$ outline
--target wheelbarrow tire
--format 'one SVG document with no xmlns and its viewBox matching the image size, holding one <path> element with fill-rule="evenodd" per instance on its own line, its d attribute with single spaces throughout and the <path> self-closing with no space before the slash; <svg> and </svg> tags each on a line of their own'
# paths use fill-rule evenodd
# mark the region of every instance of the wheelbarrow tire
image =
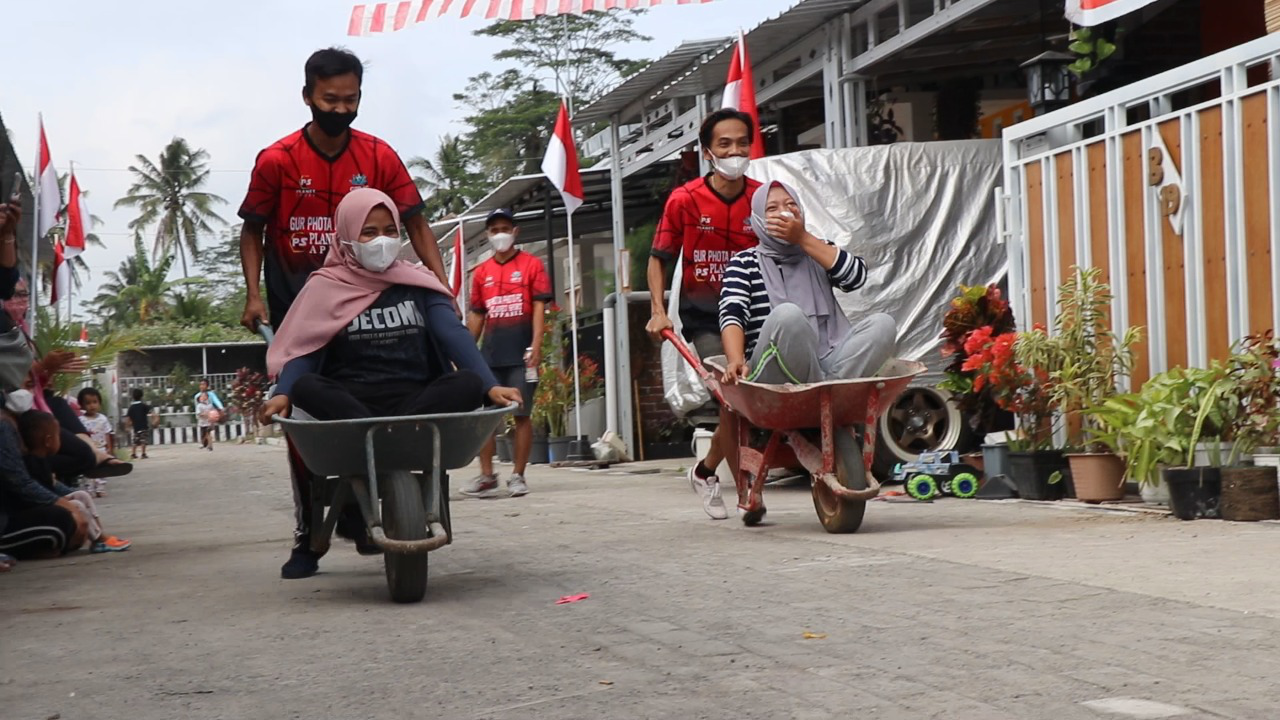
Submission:
<svg viewBox="0 0 1280 720">
<path fill-rule="evenodd" d="M 423 500 L 420 479 L 409 472 L 392 472 L 379 479 L 383 491 L 382 516 L 387 537 L 398 540 L 420 540 L 428 538 L 427 515 Z M 388 551 L 383 554 L 387 581 L 392 601 L 399 603 L 413 603 L 421 601 L 425 595 L 428 576 L 428 553 L 397 553 Z"/>
<path fill-rule="evenodd" d="M 835 534 L 855 533 L 861 527 L 867 502 L 837 498 L 822 482 L 814 482 L 812 489 L 814 507 L 821 523 L 827 532 Z M 865 489 L 867 485 L 861 443 L 847 428 L 837 428 L 835 443 L 836 462 L 835 467 L 838 482 L 844 487 L 857 490 Z"/>
</svg>

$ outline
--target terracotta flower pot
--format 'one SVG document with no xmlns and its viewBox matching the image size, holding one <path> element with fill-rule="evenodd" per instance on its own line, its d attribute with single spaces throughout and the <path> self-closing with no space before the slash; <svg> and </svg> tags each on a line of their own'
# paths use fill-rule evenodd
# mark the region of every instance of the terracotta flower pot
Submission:
<svg viewBox="0 0 1280 720">
<path fill-rule="evenodd" d="M 1077 498 L 1088 503 L 1096 503 L 1121 500 L 1124 496 L 1123 478 L 1126 464 L 1116 455 L 1111 453 L 1079 453 L 1067 455 L 1075 488 Z"/>
</svg>

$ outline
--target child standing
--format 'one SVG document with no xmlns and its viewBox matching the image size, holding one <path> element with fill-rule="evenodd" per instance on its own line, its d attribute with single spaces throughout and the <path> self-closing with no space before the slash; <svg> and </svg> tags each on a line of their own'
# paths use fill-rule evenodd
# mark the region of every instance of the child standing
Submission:
<svg viewBox="0 0 1280 720">
<path fill-rule="evenodd" d="M 216 419 L 216 409 L 208 392 L 202 392 L 196 396 L 195 409 L 201 442 L 201 448 L 212 451 L 213 438 L 212 433 L 213 425 Z"/>
<path fill-rule="evenodd" d="M 153 409 L 143 401 L 143 389 L 134 387 L 131 394 L 132 402 L 127 411 L 127 416 L 130 422 L 133 433 L 131 458 L 137 459 L 140 448 L 142 458 L 147 460 L 148 456 L 146 450 L 149 443 L 150 431 L 150 417 Z"/>
<path fill-rule="evenodd" d="M 105 533 L 94 501 L 89 493 L 83 490 L 75 490 L 55 481 L 52 471 L 47 462 L 47 458 L 57 453 L 61 445 L 61 431 L 57 419 L 51 414 L 32 409 L 18 418 L 19 429 L 26 451 L 24 459 L 28 472 L 32 478 L 79 506 L 88 521 L 88 531 L 91 542 L 90 553 L 118 552 L 131 548 L 131 542 Z"/>
<path fill-rule="evenodd" d="M 87 386 L 78 393 L 77 402 L 83 413 L 81 421 L 89 435 L 92 443 L 96 449 L 114 457 L 115 440 L 111 421 L 102 412 L 102 399 L 98 390 Z M 97 497 L 106 497 L 106 479 L 91 479 L 93 494 Z"/>
</svg>

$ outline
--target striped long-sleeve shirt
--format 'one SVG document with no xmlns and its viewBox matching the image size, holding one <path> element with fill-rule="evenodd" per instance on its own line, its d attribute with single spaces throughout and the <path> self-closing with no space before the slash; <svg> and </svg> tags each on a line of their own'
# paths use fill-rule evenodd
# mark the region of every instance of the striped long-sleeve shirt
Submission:
<svg viewBox="0 0 1280 720">
<path fill-rule="evenodd" d="M 761 273 L 757 251 L 753 248 L 738 253 L 731 258 L 725 269 L 719 303 L 719 322 L 721 330 L 733 325 L 743 328 L 746 342 L 745 353 L 749 359 L 754 348 L 759 332 L 772 308 Z M 827 273 L 832 286 L 846 292 L 857 289 L 865 283 L 867 272 L 865 260 L 840 249 L 833 267 Z"/>
</svg>

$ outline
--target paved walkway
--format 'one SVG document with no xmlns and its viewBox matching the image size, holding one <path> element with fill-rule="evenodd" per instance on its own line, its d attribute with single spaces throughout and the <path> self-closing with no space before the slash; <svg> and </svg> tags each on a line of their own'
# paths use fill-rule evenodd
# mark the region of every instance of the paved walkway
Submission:
<svg viewBox="0 0 1280 720">
<path fill-rule="evenodd" d="M 281 448 L 220 445 L 214 453 L 162 447 L 130 477 L 114 481 L 103 510 L 107 528 L 136 542 L 129 553 L 24 563 L 0 580 L 0 718 L 9 719 L 336 718 L 939 718 L 965 720 L 1167 717 L 1280 718 L 1280 575 L 1280 528 L 1002 503 L 949 500 L 928 504 L 872 503 L 862 531 L 849 537 L 822 533 L 804 488 L 769 488 L 767 527 L 708 521 L 671 461 L 626 467 L 660 469 L 654 474 L 533 469 L 528 498 L 455 502 L 456 543 L 434 554 L 427 601 L 408 607 L 388 603 L 380 559 L 358 557 L 348 544 L 336 546 L 312 580 L 281 581 L 277 571 L 288 550 L 290 502 Z M 557 607 L 557 597 L 589 592 L 589 600 Z"/>
</svg>

